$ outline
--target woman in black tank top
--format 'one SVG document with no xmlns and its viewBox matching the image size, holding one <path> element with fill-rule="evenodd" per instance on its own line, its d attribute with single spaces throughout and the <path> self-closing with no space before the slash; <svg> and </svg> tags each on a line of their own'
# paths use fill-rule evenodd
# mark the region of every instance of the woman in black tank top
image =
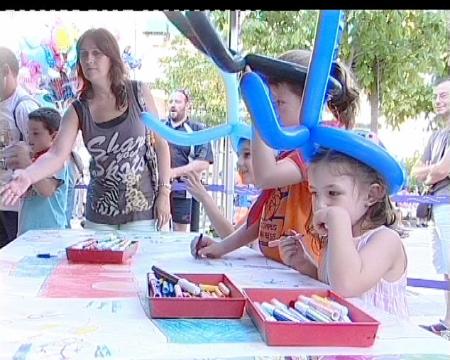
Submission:
<svg viewBox="0 0 450 360">
<path fill-rule="evenodd" d="M 78 100 L 73 102 L 64 115 L 62 125 L 56 138 L 47 154 L 25 169 L 16 171 L 14 179 L 2 188 L 4 203 L 14 203 L 26 190 L 32 184 L 56 172 L 69 157 L 79 129 L 81 130 L 85 144 L 92 157 L 90 169 L 91 178 L 88 189 L 88 197 L 86 207 L 86 217 L 91 223 L 110 225 L 118 229 L 124 224 L 155 219 L 158 229 L 170 220 L 169 184 L 170 160 L 169 148 L 167 142 L 157 134 L 153 134 L 154 142 L 149 142 L 150 134 L 140 117 L 142 107 L 133 92 L 133 87 L 121 58 L 119 46 L 113 35 L 104 28 L 87 30 L 77 41 L 77 70 L 80 86 Z M 139 83 L 144 110 L 159 116 L 149 88 Z"/>
</svg>

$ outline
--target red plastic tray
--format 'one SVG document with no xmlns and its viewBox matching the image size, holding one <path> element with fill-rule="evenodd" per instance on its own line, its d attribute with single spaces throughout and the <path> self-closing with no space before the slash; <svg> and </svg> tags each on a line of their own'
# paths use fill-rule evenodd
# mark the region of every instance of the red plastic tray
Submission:
<svg viewBox="0 0 450 360">
<path fill-rule="evenodd" d="M 120 264 L 125 262 L 135 254 L 137 250 L 138 246 L 138 241 L 132 241 L 128 247 L 124 251 L 106 250 L 98 250 L 92 249 L 88 250 L 82 249 L 75 249 L 71 247 L 66 247 L 66 255 L 68 260 L 72 262 L 79 263 L 90 263 L 113 264 Z"/>
<path fill-rule="evenodd" d="M 185 278 L 191 282 L 215 285 L 222 282 L 230 289 L 231 293 L 229 297 L 223 298 L 204 298 L 190 297 L 186 298 L 166 297 L 154 297 L 150 287 L 148 288 L 150 314 L 152 318 L 241 318 L 244 311 L 246 300 L 243 294 L 233 282 L 224 274 L 176 274 L 177 276 Z"/>
<path fill-rule="evenodd" d="M 369 347 L 374 343 L 379 325 L 379 322 L 332 291 L 324 289 L 265 289 L 247 288 L 242 290 L 247 298 L 246 311 L 259 331 L 266 344 L 270 346 L 334 346 L 357 347 Z M 260 302 L 264 301 L 269 302 L 273 297 L 286 304 L 290 301 L 295 299 L 301 294 L 307 296 L 314 294 L 331 299 L 347 307 L 349 311 L 349 315 L 353 322 L 349 323 L 302 323 L 266 321 L 263 316 L 253 305 L 253 301 Z"/>
</svg>

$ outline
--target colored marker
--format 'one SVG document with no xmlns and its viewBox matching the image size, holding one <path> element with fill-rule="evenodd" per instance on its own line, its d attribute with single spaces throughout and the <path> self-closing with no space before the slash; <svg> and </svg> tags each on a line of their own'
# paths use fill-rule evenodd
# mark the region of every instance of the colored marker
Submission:
<svg viewBox="0 0 450 360">
<path fill-rule="evenodd" d="M 294 307 L 295 305 L 295 309 L 299 311 L 302 315 L 306 316 L 315 321 L 328 323 L 331 322 L 331 319 L 312 308 L 300 301 L 296 301 Z"/>
<path fill-rule="evenodd" d="M 203 233 L 200 233 L 199 237 L 196 243 L 195 250 L 196 250 L 195 254 L 195 258 L 199 258 L 199 254 L 198 253 L 201 248 L 201 242 L 203 237 Z"/>
<path fill-rule="evenodd" d="M 39 258 L 48 258 L 57 257 L 57 255 L 52 255 L 48 253 L 42 253 L 35 255 Z"/>
<path fill-rule="evenodd" d="M 154 274 L 153 273 L 149 273 L 148 276 L 148 281 L 151 291 L 152 292 L 154 297 L 160 297 L 162 296 L 160 291 L 158 288 L 157 284 L 157 280 Z"/>
<path fill-rule="evenodd" d="M 319 296 L 320 295 L 313 295 L 312 294 L 311 298 L 320 302 L 327 306 L 329 306 L 341 312 L 341 314 L 347 316 L 348 314 L 348 308 L 330 299 Z"/>
<path fill-rule="evenodd" d="M 178 276 L 168 273 L 165 271 L 155 266 L 152 266 L 151 270 L 154 272 L 157 277 L 162 278 L 174 284 L 179 283 L 177 282 L 181 279 Z"/>
<path fill-rule="evenodd" d="M 183 293 L 181 288 L 179 284 L 175 284 L 174 287 L 174 292 L 176 297 L 183 297 Z"/>
<path fill-rule="evenodd" d="M 310 306 L 318 311 L 323 314 L 329 317 L 334 321 L 338 321 L 341 316 L 341 312 L 337 310 L 327 306 L 320 302 L 308 297 L 301 295 L 299 295 L 298 300 L 299 300 Z"/>
<path fill-rule="evenodd" d="M 162 292 L 162 296 L 165 297 L 170 297 L 170 293 L 169 284 L 167 281 L 163 281 L 162 288 L 161 286 Z"/>
<path fill-rule="evenodd" d="M 254 307 L 259 311 L 265 320 L 270 321 L 276 321 L 276 320 L 270 313 L 263 309 L 263 308 L 259 302 L 253 302 Z"/>
</svg>

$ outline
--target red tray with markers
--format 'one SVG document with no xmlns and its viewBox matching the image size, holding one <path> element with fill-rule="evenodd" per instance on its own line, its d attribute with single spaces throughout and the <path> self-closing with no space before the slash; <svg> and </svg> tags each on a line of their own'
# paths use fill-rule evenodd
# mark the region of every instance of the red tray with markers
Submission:
<svg viewBox="0 0 450 360">
<path fill-rule="evenodd" d="M 241 318 L 245 309 L 246 299 L 243 294 L 235 284 L 224 274 L 181 274 L 177 273 L 176 276 L 186 279 L 192 283 L 201 284 L 217 285 L 221 282 L 229 289 L 230 293 L 227 297 L 210 298 L 192 297 L 156 297 L 150 285 L 148 286 L 149 304 L 150 314 L 152 318 L 208 318 L 226 319 Z M 147 277 L 148 284 L 150 282 L 148 277 L 152 274 L 148 272 Z"/>
<path fill-rule="evenodd" d="M 70 262 L 79 263 L 86 263 L 109 264 L 121 264 L 127 262 L 136 252 L 138 248 L 138 241 L 131 241 L 129 245 L 122 250 L 100 249 L 81 249 L 77 248 L 79 243 L 72 246 L 66 248 L 66 254 L 67 258 Z"/>
<path fill-rule="evenodd" d="M 247 298 L 246 311 L 259 331 L 266 344 L 270 346 L 329 346 L 358 347 L 368 347 L 373 345 L 380 323 L 375 319 L 337 294 L 332 291 L 324 289 L 277 289 L 255 288 L 247 288 L 242 290 Z M 317 322 L 307 322 L 297 323 L 289 321 L 270 321 L 266 320 L 260 309 L 255 306 L 253 302 L 269 302 L 273 297 L 286 304 L 295 299 L 300 295 L 311 297 L 314 294 L 328 298 L 346 307 L 352 323 L 336 322 L 325 323 Z"/>
</svg>

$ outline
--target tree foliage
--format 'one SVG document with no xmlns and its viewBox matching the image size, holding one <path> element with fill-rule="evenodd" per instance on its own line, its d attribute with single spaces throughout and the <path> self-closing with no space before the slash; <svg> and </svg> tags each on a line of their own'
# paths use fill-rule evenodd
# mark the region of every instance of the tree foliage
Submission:
<svg viewBox="0 0 450 360">
<path fill-rule="evenodd" d="M 432 112 L 432 90 L 427 76 L 443 74 L 446 68 L 446 59 L 449 55 L 448 50 L 449 38 L 443 13 L 418 10 L 358 10 L 348 12 L 347 21 L 347 29 L 343 49 L 344 59 L 352 65 L 360 85 L 370 97 L 375 96 L 375 101 L 370 103 L 379 108 L 389 124 L 394 127 L 423 112 Z"/>
<path fill-rule="evenodd" d="M 188 89 L 192 100 L 192 116 L 209 125 L 213 125 L 226 122 L 225 87 L 220 74 L 216 66 L 205 56 L 193 47 L 189 42 L 181 36 L 177 36 L 170 45 L 177 49 L 176 56 L 171 56 L 161 59 L 161 63 L 164 70 L 164 77 L 159 78 L 156 82 L 155 86 L 163 90 L 168 94 L 177 89 Z"/>
</svg>

